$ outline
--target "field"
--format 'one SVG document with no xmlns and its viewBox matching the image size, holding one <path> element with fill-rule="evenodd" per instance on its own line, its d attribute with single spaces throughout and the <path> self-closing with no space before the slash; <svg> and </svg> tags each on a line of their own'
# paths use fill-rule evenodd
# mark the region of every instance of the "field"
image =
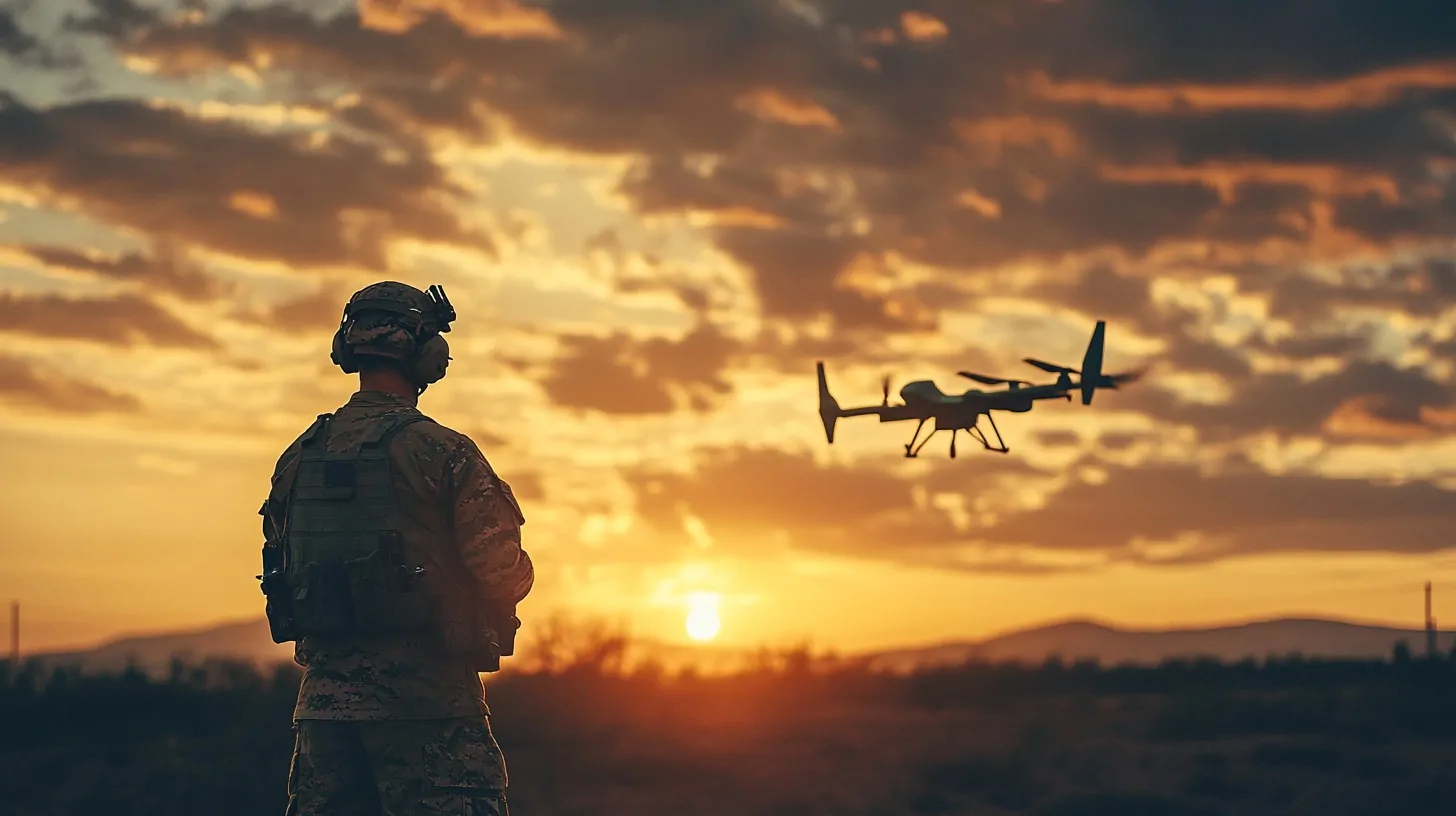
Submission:
<svg viewBox="0 0 1456 816">
<path fill-rule="evenodd" d="M 508 758 L 514 814 L 763 814 L 770 816 L 825 814 L 1152 814 L 1382 815 L 1456 813 L 1456 790 L 1448 781 L 1456 750 L 1456 662 L 1446 658 L 1355 662 L 1169 663 L 1155 667 L 971 665 L 904 676 L 877 674 L 801 652 L 773 656 L 752 670 L 718 678 L 620 668 L 607 648 L 541 670 L 492 678 L 487 686 L 495 729 Z M 207 814 L 282 814 L 291 732 L 289 717 L 298 677 L 294 666 L 263 673 L 245 664 L 175 665 L 170 678 L 140 674 L 84 675 L 7 665 L 0 682 L 0 801 L 13 816 Z"/>
</svg>

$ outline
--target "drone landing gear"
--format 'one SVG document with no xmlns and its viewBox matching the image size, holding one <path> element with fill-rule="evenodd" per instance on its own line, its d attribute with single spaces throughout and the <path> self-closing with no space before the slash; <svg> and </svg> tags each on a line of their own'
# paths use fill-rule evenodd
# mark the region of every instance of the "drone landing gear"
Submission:
<svg viewBox="0 0 1456 816">
<path fill-rule="evenodd" d="M 927 420 L 921 419 L 917 425 L 911 440 L 905 447 L 905 458 L 913 458 L 917 457 L 919 452 L 929 440 L 937 432 L 933 429 L 918 446 L 915 444 L 924 425 Z"/>
<path fill-rule="evenodd" d="M 972 436 L 982 443 L 985 448 L 989 451 L 995 452 L 1008 453 L 1009 449 L 1002 439 L 998 429 L 991 414 L 987 411 L 986 416 L 997 439 L 997 445 L 994 447 L 990 444 L 987 435 L 978 427 L 974 427 L 967 429 Z"/>
<path fill-rule="evenodd" d="M 993 419 L 988 412 L 986 415 L 997 441 L 993 447 L 986 434 L 978 427 L 974 425 L 968 428 L 952 429 L 952 437 L 950 447 L 950 458 L 956 458 L 957 452 L 957 435 L 959 430 L 965 430 L 974 438 L 981 443 L 986 450 L 994 452 L 1008 453 L 1009 449 L 1005 444 Z M 917 426 L 910 442 L 905 447 L 905 458 L 916 458 L 923 447 L 939 430 L 933 430 L 921 440 L 919 436 L 926 420 L 921 420 Z"/>
</svg>

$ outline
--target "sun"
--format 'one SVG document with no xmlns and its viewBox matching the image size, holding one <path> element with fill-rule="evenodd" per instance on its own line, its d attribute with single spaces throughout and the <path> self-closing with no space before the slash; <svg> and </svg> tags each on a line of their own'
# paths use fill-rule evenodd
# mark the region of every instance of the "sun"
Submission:
<svg viewBox="0 0 1456 816">
<path fill-rule="evenodd" d="M 688 637 L 696 641 L 703 642 L 711 640 L 717 635 L 721 627 L 721 623 L 718 613 L 719 596 L 715 593 L 692 593 L 688 598 L 689 610 L 685 620 L 685 627 Z"/>
</svg>

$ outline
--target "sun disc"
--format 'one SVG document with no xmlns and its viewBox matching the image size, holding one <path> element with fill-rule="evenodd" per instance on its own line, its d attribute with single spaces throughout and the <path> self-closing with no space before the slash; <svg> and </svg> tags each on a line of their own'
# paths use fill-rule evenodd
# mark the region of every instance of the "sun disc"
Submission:
<svg viewBox="0 0 1456 816">
<path fill-rule="evenodd" d="M 715 637 L 721 628 L 721 622 L 715 605 L 711 599 L 694 599 L 685 621 L 685 628 L 688 636 L 692 639 L 698 641 L 708 641 Z"/>
</svg>

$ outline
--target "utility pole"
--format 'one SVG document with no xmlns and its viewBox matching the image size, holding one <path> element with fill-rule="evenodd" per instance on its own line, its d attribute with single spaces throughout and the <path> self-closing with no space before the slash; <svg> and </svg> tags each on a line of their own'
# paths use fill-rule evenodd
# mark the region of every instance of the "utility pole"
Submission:
<svg viewBox="0 0 1456 816">
<path fill-rule="evenodd" d="M 18 665 L 20 657 L 20 605 L 18 601 L 12 601 L 11 606 L 11 630 L 10 659 L 12 663 Z"/>
<path fill-rule="evenodd" d="M 1437 650 L 1437 637 L 1436 622 L 1432 614 L 1432 584 L 1428 581 L 1425 585 L 1425 620 L 1427 657 L 1431 659 L 1435 658 Z"/>
</svg>

